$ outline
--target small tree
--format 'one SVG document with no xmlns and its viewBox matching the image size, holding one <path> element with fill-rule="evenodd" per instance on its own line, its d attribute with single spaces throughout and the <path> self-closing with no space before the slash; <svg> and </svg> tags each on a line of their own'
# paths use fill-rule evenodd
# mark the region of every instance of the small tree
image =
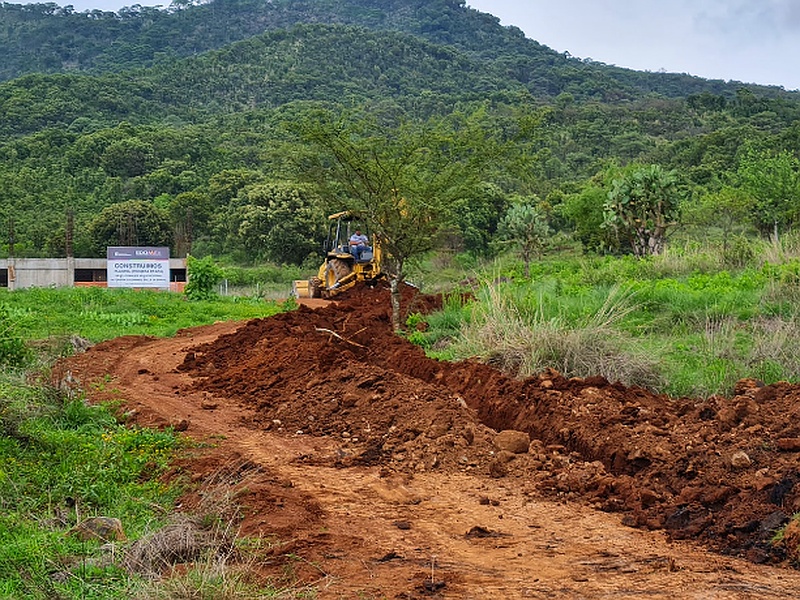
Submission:
<svg viewBox="0 0 800 600">
<path fill-rule="evenodd" d="M 753 208 L 753 199 L 744 189 L 725 186 L 718 191 L 706 194 L 699 198 L 696 204 L 685 210 L 686 222 L 701 227 L 716 226 L 722 231 L 723 254 L 727 254 L 732 234 L 736 231 L 745 229 L 750 227 L 750 218 Z"/>
<path fill-rule="evenodd" d="M 550 233 L 550 228 L 545 217 L 539 208 L 531 202 L 522 202 L 511 206 L 501 221 L 499 227 L 500 236 L 512 244 L 524 263 L 525 278 L 530 278 L 530 264 L 533 258 L 540 255 Z"/>
<path fill-rule="evenodd" d="M 780 230 L 790 225 L 798 216 L 796 202 L 800 192 L 800 161 L 788 152 L 784 151 L 776 154 L 765 152 L 749 152 L 741 161 L 738 172 L 745 190 L 755 199 L 754 214 L 758 228 L 765 235 L 771 234 L 777 241 Z"/>
<path fill-rule="evenodd" d="M 481 169 L 494 147 L 479 115 L 452 115 L 446 119 L 432 119 L 423 123 L 404 121 L 397 123 L 380 123 L 372 116 L 362 115 L 352 119 L 335 117 L 330 113 L 320 113 L 303 129 L 304 138 L 323 150 L 314 171 L 315 181 L 323 190 L 323 196 L 341 199 L 343 207 L 361 216 L 378 238 L 384 249 L 385 265 L 392 291 L 392 318 L 394 329 L 400 331 L 400 286 L 405 280 L 408 262 L 434 248 L 444 227 L 452 222 L 451 211 L 457 200 L 479 185 Z"/>
<path fill-rule="evenodd" d="M 665 171 L 660 165 L 633 165 L 620 177 L 614 180 L 605 205 L 605 217 L 604 226 L 614 228 L 622 239 L 628 241 L 635 256 L 640 257 L 661 254 L 664 250 L 668 229 L 676 224 L 680 211 L 681 196 L 676 175 L 672 172 Z"/>
</svg>

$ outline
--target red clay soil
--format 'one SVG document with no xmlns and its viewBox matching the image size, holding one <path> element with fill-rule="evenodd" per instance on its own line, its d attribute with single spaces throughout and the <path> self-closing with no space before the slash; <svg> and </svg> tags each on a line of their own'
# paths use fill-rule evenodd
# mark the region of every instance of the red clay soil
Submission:
<svg viewBox="0 0 800 600">
<path fill-rule="evenodd" d="M 593 377 L 568 380 L 553 371 L 520 381 L 478 362 L 437 362 L 391 331 L 388 294 L 386 289 L 357 289 L 320 308 L 305 307 L 266 319 L 187 330 L 174 339 L 122 338 L 98 345 L 63 366 L 88 389 L 100 376 L 113 376 L 113 392 L 141 425 L 176 425 L 199 439 L 214 439 L 214 445 L 176 468 L 199 482 L 224 479 L 244 507 L 242 533 L 277 540 L 273 556 L 256 570 L 273 581 L 314 586 L 319 598 L 512 598 L 593 597 L 734 598 L 796 597 L 800 582 L 783 545 L 769 543 L 776 530 L 800 509 L 800 388 L 787 384 L 765 386 L 753 381 L 740 381 L 732 398 L 675 399 Z M 526 452 L 512 453 L 495 446 L 497 431 L 525 431 L 532 440 Z M 404 302 L 407 311 L 429 311 L 437 301 L 408 290 Z M 108 385 L 94 396 L 109 397 Z"/>
</svg>

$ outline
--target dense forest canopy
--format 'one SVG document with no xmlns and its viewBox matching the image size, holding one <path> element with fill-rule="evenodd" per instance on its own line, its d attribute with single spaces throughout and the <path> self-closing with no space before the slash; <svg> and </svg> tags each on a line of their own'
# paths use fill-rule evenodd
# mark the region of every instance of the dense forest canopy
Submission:
<svg viewBox="0 0 800 600">
<path fill-rule="evenodd" d="M 194 56 L 267 32 L 287 30 L 299 24 L 346 24 L 379 32 L 396 31 L 467 54 L 474 60 L 493 64 L 506 78 L 524 84 L 536 97 L 554 97 L 563 92 L 609 100 L 653 93 L 670 97 L 683 97 L 704 92 L 732 97 L 738 86 L 718 80 L 711 81 L 682 74 L 644 73 L 581 60 L 555 51 L 525 37 L 519 28 L 501 26 L 497 17 L 467 7 L 464 0 L 215 0 L 206 3 L 174 2 L 165 10 L 134 5 L 116 13 L 96 10 L 77 12 L 70 6 L 60 7 L 56 3 L 0 4 L 0 50 L 5 58 L 0 69 L 0 81 L 32 73 L 81 72 L 116 72 L 170 62 L 176 58 Z M 764 86 L 755 88 L 762 94 L 780 94 L 782 89 Z"/>
<path fill-rule="evenodd" d="M 0 82 L 0 254 L 12 251 L 18 256 L 63 255 L 67 214 L 75 215 L 75 253 L 90 256 L 119 231 L 120 207 L 149 205 L 163 236 L 163 222 L 170 223 L 174 251 L 228 256 L 241 261 L 301 262 L 315 253 L 323 215 L 347 203 L 345 188 L 323 181 L 325 157 L 303 137 L 300 126 L 322 109 L 376 123 L 378 134 L 393 140 L 408 123 L 442 119 L 455 125 L 438 150 L 464 143 L 463 123 L 488 133 L 474 138 L 476 156 L 491 146 L 496 160 L 464 179 L 472 182 L 449 200 L 451 218 L 440 230 L 442 241 L 454 249 L 487 256 L 496 250 L 491 240 L 507 215 L 534 214 L 546 231 L 576 236 L 587 250 L 640 253 L 644 247 L 663 248 L 663 240 L 642 240 L 632 247 L 625 241 L 646 234 L 621 231 L 620 199 L 651 197 L 637 189 L 651 172 L 670 184 L 669 230 L 693 225 L 711 230 L 779 235 L 796 226 L 800 215 L 794 206 L 800 184 L 800 95 L 773 87 L 745 85 L 675 74 L 637 72 L 561 55 L 457 0 L 217 0 L 199 5 L 175 2 L 166 10 L 136 6 L 115 13 L 61 8 L 54 4 L 0 4 Z M 290 250 L 275 241 L 277 230 L 303 236 Z M 724 220 L 733 212 L 708 209 L 717 205 L 735 209 L 736 220 Z"/>
</svg>

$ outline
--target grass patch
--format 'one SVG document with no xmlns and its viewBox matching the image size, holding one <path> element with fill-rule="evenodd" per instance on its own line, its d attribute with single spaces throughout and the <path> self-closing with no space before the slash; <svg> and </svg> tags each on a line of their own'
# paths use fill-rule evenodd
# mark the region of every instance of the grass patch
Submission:
<svg viewBox="0 0 800 600">
<path fill-rule="evenodd" d="M 117 422 L 111 406 L 88 405 L 78 393 L 31 382 L 48 379 L 28 370 L 46 371 L 53 358 L 69 353 L 86 340 L 96 342 L 126 334 L 169 336 L 183 328 L 220 321 L 264 317 L 288 309 L 290 305 L 243 297 L 187 302 L 182 296 L 160 292 L 92 288 L 58 289 L 0 290 L 0 340 L 13 340 L 0 349 L 0 419 L 0 599 L 66 599 L 271 597 L 272 590 L 260 590 L 258 597 L 253 586 L 242 587 L 237 575 L 225 575 L 219 549 L 232 546 L 213 533 L 216 550 L 197 553 L 198 566 L 185 569 L 185 593 L 161 587 L 123 561 L 125 544 L 82 541 L 66 533 L 80 521 L 93 515 L 120 519 L 128 539 L 139 541 L 174 523 L 173 504 L 180 491 L 177 484 L 166 486 L 157 479 L 175 455 L 183 450 L 184 442 L 172 432 L 126 427 Z M 17 361 L 16 348 L 24 350 Z"/>
<path fill-rule="evenodd" d="M 87 405 L 83 400 L 51 388 L 27 385 L 20 377 L 4 374 L 0 383 L 0 516 L 0 598 L 100 598 L 123 597 L 128 577 L 112 564 L 99 566 L 92 560 L 98 552 L 99 542 L 83 542 L 65 534 L 84 517 L 100 515 L 120 518 L 129 536 L 135 536 L 173 502 L 178 489 L 164 487 L 155 479 L 182 444 L 172 432 L 125 428 L 118 424 L 107 407 Z"/>
<path fill-rule="evenodd" d="M 729 395 L 736 381 L 749 376 L 771 383 L 781 380 L 800 381 L 800 351 L 794 341 L 800 333 L 800 262 L 791 255 L 782 263 L 752 261 L 737 271 L 722 270 L 723 259 L 709 250 L 686 250 L 640 261 L 629 257 L 551 257 L 533 265 L 531 279 L 521 277 L 519 265 L 499 262 L 474 291 L 474 300 L 424 317 L 426 327 L 419 327 L 409 337 L 439 359 L 461 359 L 473 356 L 492 363 L 515 376 L 526 377 L 551 367 L 568 376 L 602 375 L 612 381 L 638 385 L 676 396 L 704 397 L 714 394 Z"/>
<path fill-rule="evenodd" d="M 648 387 L 658 385 L 657 371 L 642 351 L 634 352 L 632 339 L 614 326 L 636 308 L 629 292 L 614 287 L 603 299 L 598 295 L 565 297 L 562 303 L 554 302 L 553 291 L 542 288 L 533 289 L 515 284 L 486 285 L 473 305 L 471 319 L 462 328 L 450 349 L 454 358 L 478 357 L 516 376 L 527 377 L 551 367 L 568 377 L 602 375 L 611 380 Z"/>
<path fill-rule="evenodd" d="M 148 290 L 89 288 L 34 288 L 12 291 L 0 289 L 0 306 L 5 307 L 6 321 L 13 326 L 15 335 L 26 340 L 67 339 L 74 334 L 95 342 L 123 335 L 136 334 L 159 336 L 171 336 L 183 328 L 226 320 L 241 320 L 273 315 L 287 308 L 280 303 L 253 297 L 221 297 L 206 301 L 187 301 L 182 295 Z"/>
</svg>

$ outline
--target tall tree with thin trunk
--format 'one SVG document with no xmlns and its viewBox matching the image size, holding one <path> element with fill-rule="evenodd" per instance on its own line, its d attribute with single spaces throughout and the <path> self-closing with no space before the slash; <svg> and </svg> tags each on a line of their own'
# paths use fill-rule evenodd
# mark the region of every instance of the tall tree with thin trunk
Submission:
<svg viewBox="0 0 800 600">
<path fill-rule="evenodd" d="M 392 293 L 392 322 L 395 330 L 400 330 L 400 289 L 405 280 L 409 262 L 433 249 L 444 226 L 452 221 L 451 210 L 456 201 L 477 189 L 480 182 L 482 169 L 495 147 L 484 113 L 468 115 L 457 114 L 421 122 L 401 120 L 388 124 L 366 114 L 340 116 L 329 112 L 321 112 L 302 126 L 303 137 L 322 151 L 311 169 L 307 169 L 326 197 L 338 199 L 341 206 L 359 215 L 377 236 L 384 250 L 384 262 Z"/>
</svg>

